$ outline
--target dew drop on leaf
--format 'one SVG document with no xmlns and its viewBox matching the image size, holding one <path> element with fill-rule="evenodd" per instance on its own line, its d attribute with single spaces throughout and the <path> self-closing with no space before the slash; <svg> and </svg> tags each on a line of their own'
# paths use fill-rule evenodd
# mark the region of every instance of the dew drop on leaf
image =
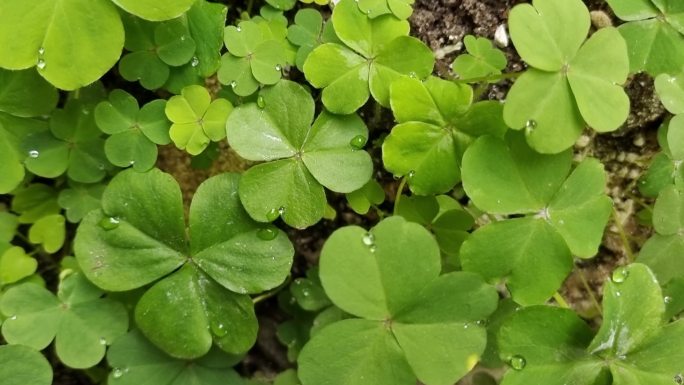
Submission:
<svg viewBox="0 0 684 385">
<path fill-rule="evenodd" d="M 211 326 L 212 333 L 218 337 L 224 337 L 228 332 L 228 331 L 226 327 L 223 323 L 217 322 L 213 322 L 212 321 Z"/>
<path fill-rule="evenodd" d="M 276 72 L 277 71 L 281 71 L 282 69 L 281 65 L 277 64 L 275 67 Z"/>
<path fill-rule="evenodd" d="M 195 55 L 192 59 L 191 64 L 192 67 L 196 67 L 198 66 L 200 62 L 199 57 L 198 59 Z"/>
<path fill-rule="evenodd" d="M 115 368 L 112 370 L 112 374 L 113 378 L 117 379 L 122 377 L 124 374 L 124 370 L 120 368 Z"/>
<path fill-rule="evenodd" d="M 39 55 L 42 55 L 40 56 L 44 55 L 45 51 L 45 48 L 44 47 L 40 47 L 38 51 Z"/>
<path fill-rule="evenodd" d="M 672 301 L 672 297 L 668 296 L 664 297 L 664 303 L 666 304 L 670 304 Z"/>
<path fill-rule="evenodd" d="M 408 176 L 407 174 L 408 179 L 412 179 L 415 175 L 417 173 L 413 170 L 411 170 L 408 174 Z"/>
<path fill-rule="evenodd" d="M 37 68 L 40 70 L 44 70 L 46 67 L 46 62 L 42 58 L 38 60 L 37 64 Z"/>
<path fill-rule="evenodd" d="M 240 26 L 237 26 L 236 30 L 238 31 L 236 32 L 241 32 L 242 30 Z"/>
<path fill-rule="evenodd" d="M 534 120 L 531 119 L 526 122 L 525 128 L 528 133 L 534 130 L 537 126 L 537 122 Z"/>
<path fill-rule="evenodd" d="M 350 144 L 353 149 L 358 150 L 362 149 L 365 145 L 367 141 L 366 137 L 362 135 L 358 135 L 351 139 Z"/>
<path fill-rule="evenodd" d="M 232 81 L 230 84 L 230 85 L 233 89 L 237 87 L 237 83 L 236 81 Z"/>
<path fill-rule="evenodd" d="M 266 227 L 257 231 L 257 235 L 261 240 L 268 241 L 275 239 L 277 237 L 278 233 L 277 229 L 270 227 Z"/>
<path fill-rule="evenodd" d="M 280 215 L 279 209 L 273 208 L 266 214 L 266 218 L 268 222 L 272 222 L 276 220 L 277 220 Z"/>
<path fill-rule="evenodd" d="M 40 154 L 39 151 L 35 150 L 30 150 L 28 153 L 29 157 L 34 159 L 38 158 Z"/>
<path fill-rule="evenodd" d="M 409 73 L 409 77 L 412 78 L 417 78 L 417 76 L 416 72 L 412 71 Z"/>
<path fill-rule="evenodd" d="M 365 245 L 370 247 L 374 245 L 375 240 L 373 234 L 369 233 L 367 233 L 363 236 L 362 240 L 364 244 Z"/>
<path fill-rule="evenodd" d="M 372 245 L 369 247 L 369 251 L 372 253 L 375 253 L 377 249 L 377 246 L 376 245 Z"/>
<path fill-rule="evenodd" d="M 621 296 L 621 292 L 620 291 L 616 291 L 615 294 L 618 298 L 619 297 Z"/>
<path fill-rule="evenodd" d="M 629 274 L 628 270 L 624 268 L 620 268 L 616 270 L 615 270 L 612 275 L 612 281 L 615 283 L 619 283 L 617 284 L 624 282 L 627 278 Z"/>
<path fill-rule="evenodd" d="M 679 385 L 683 385 L 684 383 L 684 375 L 683 375 L 680 373 L 679 373 L 674 376 L 674 382 Z"/>
<path fill-rule="evenodd" d="M 260 95 L 257 99 L 257 106 L 261 109 L 265 108 L 265 101 L 263 97 L 263 96 Z"/>
<path fill-rule="evenodd" d="M 513 369 L 518 371 L 523 369 L 526 365 L 526 361 L 524 357 L 517 355 L 510 358 L 509 364 Z"/>
<path fill-rule="evenodd" d="M 13 321 L 17 320 L 17 316 L 15 315 L 11 315 L 13 316 L 9 317 L 9 320 Z"/>
<path fill-rule="evenodd" d="M 99 342 L 101 345 L 105 345 L 107 344 L 107 340 L 103 337 L 102 336 L 99 340 Z"/>
<path fill-rule="evenodd" d="M 99 225 L 99 226 L 105 230 L 110 231 L 108 230 L 113 230 L 119 227 L 120 223 L 119 219 L 115 217 L 105 217 L 100 220 Z"/>
</svg>

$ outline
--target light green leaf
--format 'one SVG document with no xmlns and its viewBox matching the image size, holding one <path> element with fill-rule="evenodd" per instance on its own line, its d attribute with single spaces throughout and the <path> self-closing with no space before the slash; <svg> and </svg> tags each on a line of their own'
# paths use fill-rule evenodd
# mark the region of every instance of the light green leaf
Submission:
<svg viewBox="0 0 684 385">
<path fill-rule="evenodd" d="M 36 66 L 40 75 L 58 88 L 69 90 L 74 90 L 92 83 L 98 79 L 114 65 L 120 57 L 124 42 L 124 30 L 118 13 L 113 5 L 107 1 L 75 0 L 40 0 L 29 3 L 19 0 L 7 0 L 0 7 L 0 66 L 12 70 L 26 69 Z M 98 14 L 97 18 L 90 17 Z"/>
<path fill-rule="evenodd" d="M 462 79 L 478 78 L 501 74 L 501 71 L 507 66 L 507 60 L 503 52 L 493 46 L 492 42 L 485 38 L 478 38 L 471 35 L 466 35 L 463 41 L 468 53 L 459 55 L 452 64 L 452 68 L 457 75 Z"/>
<path fill-rule="evenodd" d="M 27 117 L 39 116 L 48 114 L 56 107 L 59 95 L 56 89 L 37 74 L 36 70 L 11 71 L 0 69 L 0 110 L 16 116 Z"/>
<path fill-rule="evenodd" d="M 91 211 L 99 208 L 101 198 L 105 188 L 105 184 L 84 185 L 86 184 L 71 183 L 69 187 L 59 192 L 58 203 L 66 212 L 66 217 L 69 222 L 74 223 L 78 223 Z"/>
<path fill-rule="evenodd" d="M 194 0 L 168 0 L 161 5 L 154 0 L 113 0 L 113 2 L 126 11 L 144 19 L 154 21 L 160 21 L 172 19 L 180 16 L 193 6 Z"/>
<path fill-rule="evenodd" d="M 674 76 L 667 74 L 661 74 L 655 78 L 655 86 L 659 98 L 667 110 L 673 114 L 680 114 L 684 113 L 684 76 L 680 74 Z"/>
<path fill-rule="evenodd" d="M 24 385 L 28 384 L 37 385 L 51 385 L 53 376 L 51 365 L 42 354 L 30 348 L 19 345 L 2 345 L 0 348 L 0 376 L 7 385 Z"/>
<path fill-rule="evenodd" d="M 8 249 L 0 256 L 0 286 L 14 283 L 35 273 L 38 263 L 35 259 L 27 255 L 23 248 L 14 246 Z"/>
<path fill-rule="evenodd" d="M 357 213 L 364 215 L 370 210 L 371 206 L 382 204 L 385 200 L 385 192 L 380 184 L 372 178 L 366 185 L 360 189 L 346 194 L 346 196 L 349 206 Z"/>
<path fill-rule="evenodd" d="M 12 211 L 19 214 L 18 220 L 20 224 L 30 224 L 35 222 L 41 218 L 53 214 L 57 214 L 61 211 L 57 201 L 57 191 L 52 187 L 39 183 L 35 183 L 16 191 L 11 204 Z"/>
<path fill-rule="evenodd" d="M 46 252 L 51 254 L 56 252 L 62 248 L 66 237 L 65 218 L 61 215 L 56 214 L 43 217 L 34 223 L 29 230 L 29 241 L 34 244 L 41 244 Z"/>
<path fill-rule="evenodd" d="M 227 13 L 227 6 L 202 0 L 195 2 L 186 15 L 189 30 L 197 46 L 196 55 L 192 60 L 192 66 L 196 68 L 198 72 L 201 76 L 208 77 L 216 73 L 220 66 L 220 54 L 223 43 L 224 29 Z"/>
</svg>

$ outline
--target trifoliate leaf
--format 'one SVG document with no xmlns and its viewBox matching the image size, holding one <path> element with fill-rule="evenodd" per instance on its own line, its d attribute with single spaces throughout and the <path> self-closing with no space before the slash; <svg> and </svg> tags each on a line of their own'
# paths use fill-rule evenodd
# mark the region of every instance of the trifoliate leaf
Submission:
<svg viewBox="0 0 684 385">
<path fill-rule="evenodd" d="M 237 191 L 239 177 L 234 174 L 224 174 L 209 179 L 200 186 L 190 207 L 189 230 L 190 241 L 187 239 L 180 188 L 171 176 L 154 169 L 146 173 L 125 171 L 117 175 L 108 186 L 102 198 L 102 211 L 92 211 L 81 223 L 75 241 L 76 257 L 86 276 L 97 285 L 109 291 L 127 291 L 157 282 L 143 294 L 136 308 L 136 323 L 148 339 L 173 357 L 192 359 L 205 355 L 214 343 L 225 351 L 238 354 L 248 350 L 256 339 L 257 325 L 252 302 L 246 293 L 258 293 L 279 286 L 289 273 L 294 249 L 285 234 L 271 227 L 261 227 L 251 220 L 240 204 Z"/>
<path fill-rule="evenodd" d="M 290 42 L 298 47 L 296 59 L 296 64 L 299 69 L 303 70 L 305 61 L 313 50 L 325 41 L 324 28 L 329 28 L 326 26 L 332 26 L 332 23 L 326 22 L 324 24 L 323 17 L 318 10 L 310 8 L 306 8 L 297 12 L 294 19 L 295 23 L 288 28 L 288 33 L 287 37 Z"/>
<path fill-rule="evenodd" d="M 13 115 L 23 117 L 34 117 L 48 114 L 56 107 L 59 95 L 56 89 L 49 83 L 39 76 L 35 70 L 11 71 L 0 69 L 0 111 L 6 112 Z"/>
<path fill-rule="evenodd" d="M 221 50 L 223 43 L 224 30 L 227 13 L 227 6 L 202 0 L 195 2 L 191 9 L 187 12 L 186 17 L 190 33 L 197 45 L 195 55 L 191 60 L 191 66 L 197 69 L 197 73 L 204 77 L 208 77 L 214 74 L 220 66 Z"/>
<path fill-rule="evenodd" d="M 512 129 L 524 129 L 529 143 L 536 150 L 543 153 L 558 153 L 572 146 L 587 125 L 599 132 L 615 131 L 627 118 L 630 105 L 628 97 L 621 86 L 626 80 L 629 70 L 629 64 L 626 44 L 616 29 L 611 27 L 601 29 L 585 41 L 590 25 L 589 11 L 580 0 L 534 0 L 533 5 L 521 4 L 511 10 L 509 20 L 511 37 L 520 55 L 533 68 L 521 76 L 510 90 L 504 110 L 504 119 Z"/>
<path fill-rule="evenodd" d="M 233 109 L 232 105 L 227 99 L 217 99 L 213 101 L 207 89 L 201 86 L 190 86 L 183 89 L 180 95 L 172 97 L 166 105 L 166 115 L 173 123 L 170 130 L 170 136 L 177 148 L 185 150 L 192 155 L 197 155 L 204 151 L 211 141 L 219 141 L 225 137 L 225 127 L 227 119 Z"/>
<path fill-rule="evenodd" d="M 418 40 L 408 36 L 408 22 L 398 20 L 389 14 L 371 20 L 358 7 L 354 0 L 342 0 L 334 8 L 332 19 L 336 33 L 343 44 L 331 43 L 324 44 L 313 50 L 304 64 L 304 72 L 308 81 L 316 88 L 323 88 L 322 100 L 328 110 L 338 114 L 350 114 L 364 105 L 371 93 L 377 102 L 386 107 L 390 106 L 390 84 L 403 75 L 410 75 L 423 79 L 431 74 L 434 63 L 434 56 L 428 47 Z"/>
<path fill-rule="evenodd" d="M 24 385 L 28 384 L 35 385 L 51 385 L 53 376 L 51 365 L 41 353 L 25 346 L 17 345 L 0 345 L 0 376 L 6 385 Z"/>
<path fill-rule="evenodd" d="M 328 326 L 315 335 L 302 352 L 299 359 L 300 377 L 304 385 L 325 383 L 336 384 L 415 384 L 416 378 L 426 385 L 433 385 L 454 383 L 474 366 L 485 348 L 485 329 L 474 322 L 487 317 L 496 308 L 497 296 L 495 290 L 474 274 L 459 272 L 440 276 L 441 265 L 438 245 L 430 233 L 419 225 L 407 222 L 397 216 L 383 221 L 369 232 L 356 226 L 345 227 L 335 232 L 328 240 L 323 249 L 320 264 L 323 287 L 335 305 L 360 318 L 341 321 Z M 342 345 L 331 344 L 335 340 L 347 341 Z"/>
<path fill-rule="evenodd" d="M 282 81 L 276 85 L 261 91 L 257 102 L 240 106 L 231 115 L 227 123 L 227 136 L 229 144 L 242 157 L 251 161 L 266 161 L 247 170 L 240 182 L 239 194 L 248 213 L 257 221 L 270 222 L 281 216 L 287 224 L 299 228 L 311 226 L 323 217 L 326 204 L 324 187 L 339 193 L 348 193 L 363 187 L 370 179 L 373 167 L 369 154 L 351 143 L 358 137 L 364 139 L 368 137 L 367 127 L 357 115 L 337 116 L 324 112 L 314 121 L 314 100 L 302 86 L 290 81 Z"/>
<path fill-rule="evenodd" d="M 369 182 L 360 189 L 346 194 L 346 197 L 349 205 L 353 210 L 359 214 L 365 215 L 370 210 L 371 206 L 382 204 L 385 200 L 385 192 L 380 184 L 372 178 Z"/>
<path fill-rule="evenodd" d="M 452 69 L 462 79 L 480 78 L 500 74 L 507 64 L 507 60 L 503 52 L 493 46 L 492 42 L 485 38 L 478 38 L 471 35 L 466 35 L 463 41 L 468 53 L 460 55 L 456 58 L 452 65 Z"/>
<path fill-rule="evenodd" d="M 41 218 L 34 223 L 29 230 L 29 241 L 34 244 L 41 244 L 47 253 L 54 253 L 61 249 L 64 243 L 66 237 L 65 218 L 61 215 L 57 214 L 55 215 L 49 215 Z"/>
<path fill-rule="evenodd" d="M 106 346 L 125 333 L 128 326 L 128 316 L 125 308 L 120 303 L 101 297 L 103 293 L 95 287 L 80 274 L 72 274 L 62 282 L 57 296 L 38 285 L 28 282 L 10 289 L 0 299 L 0 311 L 9 317 L 2 326 L 3 337 L 10 343 L 26 345 L 38 350 L 42 350 L 55 340 L 57 355 L 63 363 L 71 367 L 82 369 L 94 366 L 104 357 Z"/>
<path fill-rule="evenodd" d="M 72 223 L 78 223 L 91 211 L 99 208 L 102 194 L 106 186 L 103 184 L 81 184 L 72 182 L 69 187 L 59 192 L 58 202 L 59 206 L 65 210 L 67 220 Z"/>
<path fill-rule="evenodd" d="M 36 183 L 16 191 L 11 204 L 12 211 L 19 214 L 18 222 L 22 224 L 30 224 L 46 216 L 59 213 L 61 210 L 57 202 L 58 193 L 53 187 L 42 184 Z"/>
</svg>

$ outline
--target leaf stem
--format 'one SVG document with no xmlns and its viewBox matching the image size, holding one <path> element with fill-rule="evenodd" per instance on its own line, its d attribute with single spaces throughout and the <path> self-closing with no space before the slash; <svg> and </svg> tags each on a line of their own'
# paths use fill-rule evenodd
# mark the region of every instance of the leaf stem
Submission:
<svg viewBox="0 0 684 385">
<path fill-rule="evenodd" d="M 253 6 L 254 4 L 254 0 L 249 0 L 248 3 L 247 8 L 247 12 L 250 16 L 252 13 Z"/>
<path fill-rule="evenodd" d="M 624 251 L 627 257 L 628 263 L 634 262 L 635 258 L 630 243 L 629 238 L 626 233 L 621 221 L 618 212 L 613 205 L 613 220 L 624 246 Z"/>
<path fill-rule="evenodd" d="M 455 79 L 454 81 L 461 84 L 472 83 L 489 82 L 496 81 L 496 82 L 508 79 L 514 79 L 519 77 L 527 71 L 517 71 L 519 72 L 504 73 L 497 75 L 488 76 L 472 78 L 460 79 Z"/>
<path fill-rule="evenodd" d="M 565 300 L 559 292 L 555 292 L 553 296 L 554 300 L 558 303 L 559 306 L 566 309 L 570 309 L 570 307 L 566 300 Z"/>
<path fill-rule="evenodd" d="M 258 296 L 252 299 L 253 303 L 253 304 L 257 304 L 266 300 L 276 295 L 285 288 L 289 285 L 292 280 L 292 275 L 290 274 L 283 283 L 274 289 Z"/>
<path fill-rule="evenodd" d="M 396 215 L 398 206 L 400 202 L 402 195 L 402 193 L 404 189 L 407 182 L 407 177 L 403 177 L 400 182 L 396 192 L 394 204 L 393 214 Z"/>
<path fill-rule="evenodd" d="M 592 302 L 592 303 L 598 312 L 599 315 L 603 316 L 602 308 L 601 307 L 598 301 L 594 292 L 589 284 L 587 279 L 582 268 L 578 268 L 578 275 L 585 289 L 588 293 Z"/>
</svg>

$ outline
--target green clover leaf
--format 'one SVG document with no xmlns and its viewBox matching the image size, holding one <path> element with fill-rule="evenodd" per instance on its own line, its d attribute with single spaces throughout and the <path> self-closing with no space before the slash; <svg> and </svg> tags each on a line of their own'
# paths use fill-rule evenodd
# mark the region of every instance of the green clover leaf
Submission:
<svg viewBox="0 0 684 385">
<path fill-rule="evenodd" d="M 503 52 L 493 46 L 492 42 L 485 38 L 480 38 L 470 35 L 466 35 L 463 41 L 468 53 L 460 55 L 456 58 L 452 65 L 453 71 L 462 79 L 479 78 L 501 74 L 501 71 L 506 68 L 507 60 Z"/>
<path fill-rule="evenodd" d="M 123 78 L 129 81 L 140 81 L 141 86 L 152 90 L 164 86 L 169 78 L 171 72 L 170 67 L 179 67 L 191 61 L 196 53 L 196 44 L 186 24 L 180 19 L 176 19 L 158 23 L 149 22 L 130 15 L 123 18 L 126 29 L 126 39 L 125 48 L 131 52 L 123 56 L 119 64 L 119 70 Z"/>
<path fill-rule="evenodd" d="M 14 246 L 2 252 L 0 256 L 0 287 L 17 282 L 35 273 L 38 263 L 35 259 L 27 255 L 24 249 L 20 247 Z"/>
<path fill-rule="evenodd" d="M 105 355 L 106 346 L 125 333 L 128 327 L 128 315 L 123 305 L 110 299 L 102 298 L 103 292 L 95 287 L 79 274 L 72 274 L 61 282 L 57 296 L 40 286 L 32 283 L 25 283 L 10 289 L 0 299 L 0 309 L 8 318 L 2 326 L 3 337 L 10 343 L 25 345 L 38 350 L 45 349 L 54 339 L 58 358 L 66 365 L 75 368 L 88 368 L 97 364 Z"/>
<path fill-rule="evenodd" d="M 378 103 L 386 107 L 390 106 L 390 84 L 403 75 L 410 75 L 423 79 L 431 74 L 434 64 L 434 56 L 431 50 L 419 40 L 408 36 L 409 28 L 408 22 L 398 20 L 391 15 L 370 19 L 360 10 L 354 0 L 342 0 L 334 8 L 332 19 L 336 34 L 344 44 L 326 43 L 313 50 L 304 64 L 304 72 L 308 81 L 316 88 L 323 88 L 322 100 L 328 110 L 337 114 L 349 114 L 354 112 L 366 103 L 371 94 Z"/>
<path fill-rule="evenodd" d="M 294 280 L 290 286 L 290 291 L 297 304 L 304 310 L 313 312 L 322 310 L 331 305 L 330 300 L 325 293 L 320 280 L 318 268 L 312 268 L 307 271 L 305 278 L 298 278 Z"/>
<path fill-rule="evenodd" d="M 56 107 L 59 95 L 57 91 L 51 84 L 46 81 L 34 70 L 11 71 L 0 69 L 0 111 L 21 117 L 34 117 L 48 114 Z"/>
<path fill-rule="evenodd" d="M 615 131 L 628 117 L 630 104 L 628 97 L 620 85 L 626 81 L 629 70 L 629 64 L 626 44 L 617 30 L 613 27 L 600 29 L 585 42 L 590 25 L 589 11 L 580 0 L 534 0 L 532 5 L 526 3 L 512 8 L 509 19 L 511 37 L 521 57 L 532 67 L 517 80 L 509 92 L 504 110 L 504 119 L 512 129 L 524 129 L 530 144 L 535 150 L 545 153 L 559 153 L 573 145 L 586 125 L 599 132 Z"/>
<path fill-rule="evenodd" d="M 306 8 L 297 12 L 294 21 L 296 23 L 288 27 L 287 39 L 298 48 L 295 61 L 298 68 L 302 70 L 307 58 L 314 49 L 324 43 L 339 42 L 333 28 L 333 23 L 328 21 L 324 22 L 323 17 L 318 10 L 310 8 Z"/>
<path fill-rule="evenodd" d="M 101 197 L 106 186 L 103 184 L 82 184 L 70 182 L 69 187 L 60 191 L 58 199 L 59 206 L 65 210 L 67 220 L 72 223 L 78 223 L 91 211 L 99 208 Z"/>
<path fill-rule="evenodd" d="M 29 230 L 29 241 L 34 244 L 41 244 L 46 252 L 51 254 L 56 252 L 61 249 L 64 244 L 66 236 L 65 219 L 62 215 L 56 214 L 42 217 L 33 224 Z"/>
<path fill-rule="evenodd" d="M 127 12 L 146 20 L 155 21 L 162 21 L 177 18 L 190 9 L 190 8 L 196 0 L 166 0 L 162 5 L 155 0 L 113 0 L 113 2 Z"/>
<path fill-rule="evenodd" d="M 266 0 L 267 3 L 273 7 L 278 10 L 285 11 L 289 10 L 293 8 L 297 2 L 297 0 Z"/>
<path fill-rule="evenodd" d="M 367 214 L 371 207 L 382 204 L 385 200 L 385 192 L 381 185 L 376 180 L 372 179 L 361 188 L 355 191 L 345 194 L 349 205 L 356 213 L 363 215 Z"/>
<path fill-rule="evenodd" d="M 127 291 L 153 283 L 136 305 L 135 317 L 137 325 L 152 342 L 173 357 L 191 359 L 203 356 L 215 342 L 224 351 L 239 354 L 249 349 L 256 339 L 257 323 L 249 293 L 259 293 L 280 285 L 289 272 L 294 250 L 285 234 L 271 227 L 263 228 L 251 220 L 240 204 L 237 191 L 239 177 L 234 174 L 224 174 L 205 181 L 199 188 L 190 207 L 189 228 L 190 241 L 187 240 L 180 187 L 171 176 L 154 169 L 146 173 L 138 173 L 131 170 L 120 173 L 111 181 L 102 198 L 102 211 L 93 211 L 81 222 L 75 240 L 75 254 L 84 273 L 92 282 L 108 291 Z"/>
<path fill-rule="evenodd" d="M 173 358 L 167 355 L 148 342 L 138 330 L 134 330 L 114 341 L 107 354 L 107 360 L 113 368 L 109 376 L 109 382 L 124 385 L 136 385 L 144 383 L 151 385 L 177 385 L 192 384 L 215 385 L 239 385 L 243 384 L 242 380 L 232 367 L 233 358 L 217 349 L 212 349 L 209 354 L 197 360 L 187 361 Z"/>
<path fill-rule="evenodd" d="M 124 42 L 124 28 L 115 6 L 108 1 L 100 0 L 40 0 L 32 2 L 26 2 L 22 0 L 4 0 L 0 8 L 0 67 L 12 70 L 19 70 L 37 67 L 39 74 L 56 87 L 67 90 L 74 90 L 92 83 L 104 75 L 119 60 Z"/>
<path fill-rule="evenodd" d="M 399 124 L 394 127 L 383 143 L 383 162 L 387 170 L 398 176 L 407 176 L 409 185 L 413 193 L 420 195 L 427 195 L 443 193 L 451 190 L 461 178 L 460 171 L 461 159 L 466 148 L 475 137 L 487 134 L 502 136 L 507 129 L 502 117 L 503 106 L 497 102 L 482 102 L 472 105 L 473 92 L 469 85 L 461 85 L 434 77 L 428 78 L 425 82 L 409 77 L 403 77 L 394 82 L 390 88 L 392 109 Z"/>
<path fill-rule="evenodd" d="M 287 33 L 280 38 L 274 37 L 268 27 L 268 23 L 258 23 L 254 21 L 241 21 L 238 26 L 229 26 L 225 28 L 225 44 L 229 52 L 223 55 L 221 67 L 218 72 L 218 76 L 221 83 L 231 86 L 236 95 L 245 96 L 250 95 L 256 91 L 260 84 L 267 85 L 275 84 L 281 79 L 283 66 L 287 63 L 286 53 L 282 41 Z"/>
<path fill-rule="evenodd" d="M 561 385 L 570 383 L 580 385 L 609 384 L 671 384 L 680 382 L 683 369 L 684 356 L 678 347 L 684 340 L 684 321 L 664 325 L 663 316 L 665 308 L 661 291 L 653 275 L 645 265 L 633 264 L 615 271 L 612 282 L 606 284 L 604 298 L 604 321 L 596 336 L 592 336 L 592 330 L 570 310 L 544 306 L 534 306 L 515 312 L 500 328 L 498 337 L 501 356 L 512 368 L 505 375 L 501 385 L 538 384 Z"/>
<path fill-rule="evenodd" d="M 525 217 L 488 224 L 474 232 L 460 250 L 464 270 L 478 272 L 488 279 L 505 278 L 514 300 L 522 305 L 543 303 L 557 290 L 573 266 L 572 254 L 585 259 L 597 254 L 605 226 L 611 213 L 612 203 L 604 192 L 606 182 L 603 167 L 596 159 L 585 159 L 570 172 L 572 163 L 572 151 L 551 155 L 537 154 L 526 144 L 522 134 L 512 133 L 504 140 L 489 136 L 479 138 L 466 151 L 463 162 L 463 183 L 465 191 L 477 207 L 487 212 L 497 214 L 525 214 Z"/>
<path fill-rule="evenodd" d="M 619 30 L 627 42 L 630 59 L 630 72 L 636 72 L 645 71 L 654 76 L 669 72 L 680 72 L 684 61 L 684 13 L 679 2 L 670 0 L 607 0 L 608 3 L 619 18 L 628 22 L 619 27 Z"/>
<path fill-rule="evenodd" d="M 391 14 L 397 18 L 403 20 L 408 19 L 414 11 L 412 6 L 415 0 L 359 0 L 357 2 L 360 10 L 370 18 L 375 18 L 382 15 Z"/>
<path fill-rule="evenodd" d="M 653 212 L 653 224 L 656 232 L 643 246 L 639 254 L 637 261 L 648 265 L 653 271 L 662 285 L 666 286 L 672 281 L 684 274 L 684 260 L 681 256 L 684 251 L 684 193 L 677 186 L 670 186 L 662 190 L 656 201 Z"/>
<path fill-rule="evenodd" d="M 24 385 L 28 384 L 35 385 L 48 385 L 52 384 L 53 375 L 51 365 L 42 354 L 28 347 L 19 345 L 0 345 L 0 377 L 6 385 Z"/>
<path fill-rule="evenodd" d="M 368 135 L 367 127 L 357 115 L 336 116 L 323 111 L 314 122 L 314 101 L 310 94 L 299 84 L 289 81 L 282 81 L 276 85 L 262 90 L 257 103 L 246 104 L 236 108 L 227 123 L 227 136 L 229 144 L 242 157 L 251 161 L 266 161 L 247 170 L 240 182 L 239 195 L 247 211 L 256 221 L 269 222 L 281 216 L 287 224 L 297 228 L 304 228 L 314 224 L 323 217 L 326 205 L 324 186 L 335 192 L 348 193 L 363 187 L 370 179 L 373 167 L 369 154 L 353 143 L 354 139 L 361 138 L 364 143 Z"/>
<path fill-rule="evenodd" d="M 661 74 L 655 78 L 655 87 L 659 98 L 668 111 L 675 115 L 684 113 L 684 73 L 678 73 L 677 75 Z"/>
<path fill-rule="evenodd" d="M 0 111 L 0 173 L 3 177 L 0 180 L 0 194 L 5 194 L 10 192 L 17 188 L 24 179 L 25 173 L 23 162 L 27 155 L 23 144 L 29 136 L 49 130 L 46 122 L 40 119 L 21 118 Z"/>
<path fill-rule="evenodd" d="M 400 217 L 393 217 L 383 221 L 369 232 L 359 227 L 351 226 L 337 230 L 328 240 L 323 249 L 320 262 L 320 274 L 323 287 L 334 304 L 358 318 L 337 322 L 324 328 L 306 345 L 299 358 L 300 378 L 304 385 L 322 384 L 351 384 L 404 385 L 415 384 L 417 378 L 426 385 L 453 384 L 476 364 L 486 345 L 486 330 L 476 322 L 489 316 L 496 308 L 497 296 L 494 288 L 486 284 L 476 274 L 460 272 L 440 275 L 441 267 L 438 245 L 430 233 L 418 224 L 407 222 Z M 342 340 L 346 343 L 340 345 L 332 342 Z"/>
<path fill-rule="evenodd" d="M 684 156 L 684 115 L 677 115 L 669 121 L 663 124 L 658 131 L 658 138 L 662 151 L 658 153 L 654 156 L 648 169 L 639 182 L 639 189 L 642 194 L 649 197 L 657 197 L 662 190 L 674 184 L 680 188 L 684 186 L 684 170 L 681 166 Z"/>
<path fill-rule="evenodd" d="M 157 145 L 164 145 L 171 142 L 168 131 L 170 124 L 165 116 L 166 100 L 155 100 L 140 108 L 137 101 L 133 96 L 122 90 L 113 90 L 109 96 L 109 100 L 99 103 L 95 110 L 95 122 L 102 131 L 110 136 L 105 143 L 105 153 L 109 161 L 117 167 L 132 167 L 137 171 L 143 172 L 152 168 L 156 162 L 158 153 Z"/>
<path fill-rule="evenodd" d="M 4 211 L 0 211 L 0 242 L 8 243 L 14 239 L 19 223 L 17 216 L 8 212 Z"/>
<path fill-rule="evenodd" d="M 57 202 L 58 193 L 55 188 L 44 184 L 36 183 L 17 190 L 14 194 L 11 205 L 12 211 L 19 214 L 18 221 L 21 224 L 30 224 L 34 223 L 41 218 L 54 214 L 58 214 L 61 210 Z"/>
<path fill-rule="evenodd" d="M 54 112 L 50 121 L 50 131 L 28 136 L 24 142 L 27 156 L 25 163 L 26 168 L 36 175 L 49 178 L 55 178 L 65 173 L 72 180 L 83 183 L 95 183 L 102 180 L 111 166 L 106 157 L 104 147 L 105 142 L 100 131 L 95 123 L 93 111 L 96 105 L 79 99 L 70 99 L 64 109 L 59 109 Z"/>
<path fill-rule="evenodd" d="M 217 72 L 220 66 L 221 56 L 220 52 L 223 46 L 224 29 L 228 10 L 225 5 L 202 0 L 195 2 L 185 16 L 190 34 L 196 43 L 196 49 L 195 56 L 191 61 L 191 67 L 196 68 L 198 74 L 204 77 L 209 77 Z"/>
<path fill-rule="evenodd" d="M 192 155 L 197 155 L 204 151 L 211 141 L 221 141 L 225 136 L 225 129 L 226 121 L 234 108 L 228 100 L 220 98 L 213 101 L 207 89 L 197 85 L 184 88 L 180 95 L 172 97 L 166 105 L 166 115 L 173 123 L 170 130 L 170 136 L 177 148 L 185 150 Z"/>
</svg>

